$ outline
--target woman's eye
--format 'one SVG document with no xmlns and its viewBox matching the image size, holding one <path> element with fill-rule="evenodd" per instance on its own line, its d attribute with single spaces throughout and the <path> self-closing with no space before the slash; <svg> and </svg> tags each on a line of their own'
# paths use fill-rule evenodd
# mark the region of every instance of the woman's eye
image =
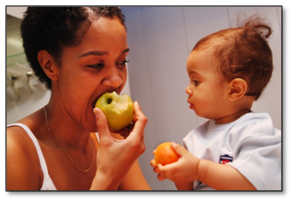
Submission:
<svg viewBox="0 0 293 202">
<path fill-rule="evenodd" d="M 116 64 L 119 68 L 123 68 L 127 65 L 125 64 L 129 62 L 128 60 L 123 60 L 125 61 L 117 62 Z"/>
<path fill-rule="evenodd" d="M 97 64 L 87 65 L 86 65 L 87 67 L 95 69 L 101 69 L 105 67 L 104 63 L 95 63 Z M 125 67 L 127 62 L 130 62 L 126 60 L 123 61 L 115 63 L 117 64 L 115 65 L 119 68 L 123 68 Z"/>
<path fill-rule="evenodd" d="M 101 69 L 105 66 L 104 65 L 103 63 L 96 63 L 98 64 L 88 65 L 85 66 L 95 69 Z"/>
</svg>

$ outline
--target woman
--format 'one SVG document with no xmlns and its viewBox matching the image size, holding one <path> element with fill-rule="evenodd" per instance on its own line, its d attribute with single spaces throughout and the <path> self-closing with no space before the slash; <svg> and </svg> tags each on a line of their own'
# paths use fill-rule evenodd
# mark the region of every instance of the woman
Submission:
<svg viewBox="0 0 293 202">
<path fill-rule="evenodd" d="M 106 92 L 115 91 L 119 94 L 123 88 L 127 79 L 126 58 L 129 51 L 123 13 L 119 8 L 96 7 L 78 8 L 45 7 L 43 8 L 27 8 L 21 27 L 21 33 L 24 48 L 28 61 L 41 82 L 45 83 L 52 93 L 49 103 L 41 109 L 17 122 L 25 125 L 12 125 L 7 128 L 7 190 L 42 190 L 46 189 L 69 190 L 133 190 L 137 189 L 146 190 L 150 188 L 142 174 L 137 159 L 145 151 L 144 138 L 144 130 L 147 120 L 136 101 L 134 105 L 135 116 L 133 129 L 127 133 L 127 139 L 118 134 L 108 130 L 106 117 L 98 108 L 94 108 L 94 104 L 100 96 Z M 92 133 L 99 131 L 99 137 Z"/>
</svg>

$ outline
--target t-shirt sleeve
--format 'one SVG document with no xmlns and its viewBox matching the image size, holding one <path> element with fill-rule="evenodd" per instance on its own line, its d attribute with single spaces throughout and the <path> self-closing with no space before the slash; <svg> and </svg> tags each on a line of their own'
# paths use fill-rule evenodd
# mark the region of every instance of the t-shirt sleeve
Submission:
<svg viewBox="0 0 293 202">
<path fill-rule="evenodd" d="M 248 130 L 243 131 L 244 135 L 238 138 L 242 139 L 235 146 L 235 158 L 232 162 L 227 164 L 232 166 L 240 172 L 244 176 L 254 185 L 257 190 L 281 190 L 281 133 L 279 130 L 272 128 L 259 128 L 261 127 L 265 127 L 265 125 L 260 125 L 252 127 L 248 127 Z"/>
</svg>

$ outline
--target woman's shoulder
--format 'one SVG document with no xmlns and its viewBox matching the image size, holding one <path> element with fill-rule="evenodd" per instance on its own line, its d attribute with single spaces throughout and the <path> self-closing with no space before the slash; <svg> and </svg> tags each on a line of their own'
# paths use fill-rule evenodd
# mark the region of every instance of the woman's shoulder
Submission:
<svg viewBox="0 0 293 202">
<path fill-rule="evenodd" d="M 18 122 L 24 125 L 13 125 L 7 128 L 6 140 L 7 158 L 7 190 L 23 190 L 38 189 L 41 181 L 41 169 L 39 159 L 35 145 L 32 139 L 27 132 L 23 127 L 27 127 L 30 131 L 29 126 L 25 125 L 26 119 L 24 119 Z"/>
<path fill-rule="evenodd" d="M 22 136 L 28 136 L 27 131 L 24 129 L 26 128 L 30 130 L 38 140 L 39 138 L 40 133 L 39 130 L 43 127 L 39 127 L 42 126 L 44 123 L 44 114 L 42 113 L 42 109 L 40 109 L 35 112 L 19 120 L 14 123 L 8 125 L 7 130 L 7 134 L 11 135 L 15 135 L 19 134 L 19 136 L 22 135 L 18 138 L 24 137 Z"/>
<path fill-rule="evenodd" d="M 32 146 L 33 146 L 32 138 L 29 136 L 33 136 L 34 135 L 30 128 L 30 126 L 24 121 L 20 120 L 15 123 L 11 124 L 8 125 L 6 130 L 7 134 L 6 133 L 7 141 L 7 148 L 16 149 L 26 150 Z"/>
</svg>

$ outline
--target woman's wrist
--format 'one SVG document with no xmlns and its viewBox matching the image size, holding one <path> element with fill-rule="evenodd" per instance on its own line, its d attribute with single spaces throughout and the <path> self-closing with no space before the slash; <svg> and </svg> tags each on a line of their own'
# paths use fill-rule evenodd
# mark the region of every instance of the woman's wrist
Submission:
<svg viewBox="0 0 293 202">
<path fill-rule="evenodd" d="M 90 190 L 117 190 L 120 184 L 120 182 L 116 180 L 116 181 L 112 179 L 112 181 L 107 175 L 100 173 L 102 172 L 98 172 L 94 178 L 91 185 Z"/>
</svg>

